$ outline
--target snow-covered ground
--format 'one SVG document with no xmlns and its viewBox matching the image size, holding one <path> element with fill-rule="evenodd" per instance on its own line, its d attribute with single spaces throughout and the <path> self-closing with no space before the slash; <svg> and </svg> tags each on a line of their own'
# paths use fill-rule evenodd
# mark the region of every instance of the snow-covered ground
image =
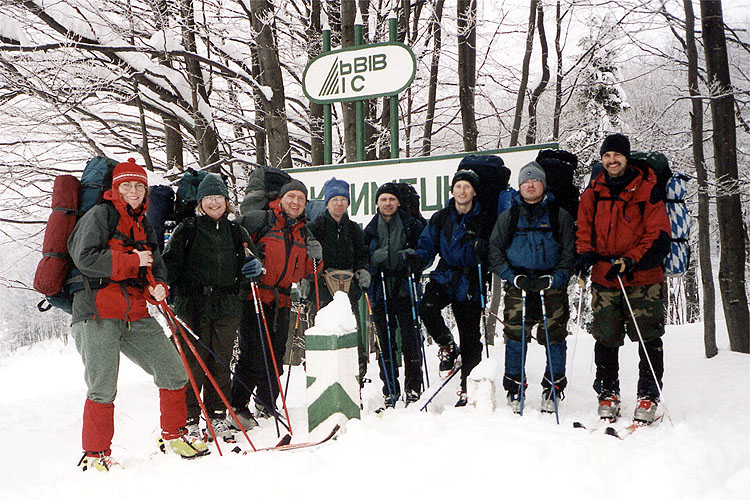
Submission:
<svg viewBox="0 0 750 500">
<path fill-rule="evenodd" d="M 399 408 L 378 416 L 372 411 L 381 403 L 379 383 L 368 384 L 364 390 L 365 408 L 362 420 L 349 422 L 344 434 L 320 447 L 286 452 L 261 452 L 244 456 L 224 451 L 193 461 L 157 454 L 155 443 L 159 433 L 157 391 L 147 376 L 126 359 L 122 364 L 116 406 L 113 454 L 125 468 L 108 473 L 78 471 L 81 417 L 85 392 L 82 364 L 72 342 L 49 341 L 0 359 L 0 428 L 4 429 L 0 498 L 238 498 L 361 498 L 481 498 L 674 499 L 746 499 L 750 497 L 750 356 L 728 352 L 726 342 L 720 341 L 721 353 L 709 361 L 703 355 L 701 324 L 669 329 L 665 339 L 665 398 L 671 419 L 640 430 L 621 441 L 601 433 L 572 428 L 573 420 L 596 425 L 591 337 L 581 333 L 572 359 L 576 337 L 569 337 L 568 366 L 570 382 L 563 421 L 557 426 L 553 416 L 538 413 L 544 348 L 532 343 L 527 370 L 530 381 L 525 416 L 514 416 L 504 404 L 504 394 L 497 393 L 498 409 L 454 408 L 457 377 L 431 404 L 428 412 Z M 288 397 L 295 442 L 306 441 L 305 379 L 300 368 L 294 367 Z M 625 418 L 633 413 L 637 367 L 636 345 L 628 344 L 621 351 L 621 378 Z M 265 420 L 249 434 L 258 448 L 278 442 L 272 421 Z M 423 401 L 438 387 L 436 348 L 427 348 L 432 386 L 423 397 Z M 491 356 L 502 371 L 502 345 L 491 348 Z M 373 356 L 369 376 L 377 381 L 377 367 Z"/>
</svg>

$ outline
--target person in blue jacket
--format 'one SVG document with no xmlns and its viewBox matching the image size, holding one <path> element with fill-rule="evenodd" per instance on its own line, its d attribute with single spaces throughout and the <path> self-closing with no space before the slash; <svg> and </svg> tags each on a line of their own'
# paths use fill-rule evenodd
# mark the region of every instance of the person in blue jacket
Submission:
<svg viewBox="0 0 750 500">
<path fill-rule="evenodd" d="M 407 405 L 418 400 L 422 391 L 422 369 L 420 333 L 416 329 L 413 315 L 408 272 L 418 274 L 421 269 L 410 269 L 405 258 L 415 253 L 418 239 L 424 227 L 422 222 L 412 217 L 400 208 L 401 192 L 394 183 L 389 182 L 380 186 L 376 193 L 377 213 L 364 229 L 364 242 L 370 256 L 370 270 L 371 279 L 369 294 L 372 301 L 373 317 L 377 332 L 380 349 L 380 377 L 382 381 L 386 407 L 394 407 L 401 394 L 398 374 L 396 330 L 401 329 L 401 350 L 404 360 L 404 378 L 405 400 Z M 386 308 L 389 314 L 386 322 Z"/>
<path fill-rule="evenodd" d="M 471 371 L 481 360 L 480 322 L 482 311 L 481 302 L 486 275 L 480 280 L 478 269 L 480 262 L 484 272 L 487 268 L 486 264 L 489 234 L 483 234 L 486 228 L 492 226 L 486 222 L 479 203 L 475 198 L 479 187 L 479 177 L 471 170 L 459 170 L 452 179 L 451 188 L 452 197 L 447 207 L 434 214 L 420 236 L 416 254 L 408 258 L 412 269 L 423 269 L 429 266 L 437 254 L 441 257 L 436 269 L 432 271 L 420 304 L 420 314 L 427 331 L 438 344 L 441 376 L 449 376 L 455 369 L 459 349 L 441 314 L 442 309 L 451 305 L 458 329 L 460 345 L 461 365 L 461 388 L 456 406 L 465 406 L 467 402 L 466 381 Z"/>
<path fill-rule="evenodd" d="M 489 261 L 490 269 L 505 281 L 504 334 L 506 342 L 504 384 L 509 405 L 515 413 L 521 412 L 521 393 L 525 359 L 522 355 L 522 342 L 530 343 L 532 326 L 539 324 L 535 338 L 539 344 L 546 345 L 540 290 L 544 290 L 544 295 L 549 341 L 547 365 L 542 381 L 543 390 L 541 408 L 542 412 L 554 412 L 556 403 L 553 394 L 560 400 L 566 385 L 565 371 L 567 324 L 569 317 L 567 286 L 575 260 L 575 229 L 573 216 L 557 205 L 552 194 L 546 192 L 546 176 L 541 166 L 534 161 L 523 166 L 519 174 L 519 191 L 514 198 L 513 206 L 499 215 L 490 239 Z M 523 317 L 522 296 L 526 293 L 525 333 L 522 333 Z"/>
</svg>

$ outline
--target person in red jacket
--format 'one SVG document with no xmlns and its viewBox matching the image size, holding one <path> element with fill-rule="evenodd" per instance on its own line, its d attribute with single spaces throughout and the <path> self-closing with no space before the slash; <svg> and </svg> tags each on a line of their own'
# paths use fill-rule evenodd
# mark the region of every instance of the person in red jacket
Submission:
<svg viewBox="0 0 750 500">
<path fill-rule="evenodd" d="M 307 199 L 307 189 L 303 183 L 297 180 L 291 180 L 282 187 L 278 198 L 270 203 L 267 210 L 250 210 L 240 218 L 240 223 L 248 232 L 261 253 L 265 269 L 258 286 L 260 298 L 266 318 L 279 376 L 283 373 L 283 364 L 290 321 L 291 303 L 290 299 L 291 285 L 313 272 L 312 261 L 308 258 L 304 231 L 306 220 L 304 211 Z M 276 400 L 280 393 L 273 366 L 265 331 L 258 331 L 258 324 L 251 296 L 243 302 L 239 331 L 239 356 L 232 382 L 231 403 L 240 421 L 246 429 L 257 424 L 248 406 L 253 390 L 257 389 L 255 403 L 259 416 L 266 417 L 276 413 Z"/>
<path fill-rule="evenodd" d="M 578 213 L 577 252 L 581 257 L 584 271 L 591 267 L 593 325 L 596 371 L 594 386 L 599 398 L 598 415 L 613 422 L 620 415 L 620 399 L 618 351 L 626 335 L 633 341 L 639 341 L 639 336 L 623 292 L 626 293 L 639 327 L 642 341 L 639 345 L 640 364 L 634 420 L 649 423 L 654 420 L 661 390 L 664 367 L 662 337 L 664 333 L 664 278 L 662 263 L 669 251 L 671 231 L 663 197 L 656 185 L 656 173 L 649 167 L 637 167 L 629 163 L 630 145 L 628 138 L 620 134 L 612 134 L 605 138 L 600 150 L 603 168 L 582 194 Z"/>
<path fill-rule="evenodd" d="M 112 188 L 104 193 L 103 202 L 94 206 L 79 220 L 67 243 L 71 258 L 87 282 L 87 287 L 74 294 L 72 334 L 84 364 L 84 375 L 88 390 L 84 407 L 82 441 L 84 453 L 79 465 L 83 470 L 94 469 L 105 471 L 118 464 L 111 456 L 111 444 L 114 432 L 114 405 L 121 352 L 152 376 L 159 390 L 162 429 L 159 443 L 162 451 L 170 450 L 188 459 L 209 453 L 206 444 L 187 435 L 185 393 L 188 377 L 179 355 L 160 325 L 148 312 L 147 302 L 158 303 L 167 297 L 166 273 L 153 230 L 146 220 L 148 182 L 145 170 L 131 159 L 117 165 L 113 172 Z M 156 283 L 153 287 L 147 280 L 147 273 L 152 273 Z"/>
</svg>

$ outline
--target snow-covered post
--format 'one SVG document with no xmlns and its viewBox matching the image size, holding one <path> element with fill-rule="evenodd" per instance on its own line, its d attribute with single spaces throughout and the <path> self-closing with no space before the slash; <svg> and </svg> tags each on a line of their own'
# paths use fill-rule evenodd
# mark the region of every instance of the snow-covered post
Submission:
<svg viewBox="0 0 750 500">
<path fill-rule="evenodd" d="M 313 441 L 324 438 L 336 424 L 344 425 L 349 419 L 360 418 L 360 400 L 358 375 L 359 371 L 357 350 L 358 340 L 357 324 L 347 295 L 340 291 L 335 293 L 333 301 L 317 313 L 314 326 L 305 332 L 309 439 Z"/>
<path fill-rule="evenodd" d="M 496 360 L 491 358 L 486 358 L 472 370 L 468 377 L 468 384 L 467 391 L 469 400 L 469 404 L 478 408 L 490 411 L 496 410 L 496 381 L 498 377 L 498 364 Z"/>
</svg>

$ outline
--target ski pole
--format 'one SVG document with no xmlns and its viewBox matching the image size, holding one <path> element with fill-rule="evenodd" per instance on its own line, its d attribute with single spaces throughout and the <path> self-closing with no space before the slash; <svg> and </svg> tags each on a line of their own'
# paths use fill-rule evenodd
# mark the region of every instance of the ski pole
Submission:
<svg viewBox="0 0 750 500">
<path fill-rule="evenodd" d="M 478 282 L 480 290 L 480 294 L 482 313 L 482 317 L 485 335 L 484 334 L 486 353 L 486 357 L 489 358 L 489 346 L 487 325 L 486 321 L 485 306 L 485 293 L 483 281 L 482 265 L 481 262 L 478 262 L 478 276 L 479 280 Z"/>
<path fill-rule="evenodd" d="M 284 392 L 288 395 L 288 387 L 290 379 L 291 372 L 292 366 L 292 358 L 294 350 L 295 341 L 296 341 L 299 329 L 300 316 L 301 310 L 303 306 L 301 301 L 298 306 L 298 309 L 295 322 L 295 327 L 294 332 L 291 343 L 289 364 L 288 368 L 287 375 Z"/>
<path fill-rule="evenodd" d="M 241 376 L 234 370 L 209 347 L 179 316 L 174 315 L 173 317 L 180 325 L 184 331 L 185 331 L 219 362 L 226 368 L 229 372 L 248 392 L 252 396 L 258 397 L 256 391 L 248 387 L 248 385 L 243 381 Z M 286 430 L 290 430 L 288 426 L 285 422 L 281 421 L 281 425 L 285 427 Z"/>
<path fill-rule="evenodd" d="M 638 335 L 639 341 L 643 350 L 656 385 L 662 405 L 664 406 L 666 416 L 672 426 L 674 425 L 670 415 L 669 416 L 668 408 L 664 399 L 662 391 L 651 360 L 647 350 L 637 322 L 628 297 L 623 283 L 620 276 L 617 275 L 618 280 L 634 324 Z"/>
<path fill-rule="evenodd" d="M 540 289 L 540 294 L 542 314 L 545 332 L 545 340 L 547 355 L 547 362 L 549 369 L 550 381 L 552 389 L 553 399 L 555 411 L 556 422 L 559 426 L 560 421 L 559 420 L 557 394 L 555 384 L 555 379 L 552 367 L 551 350 L 549 338 L 548 325 L 546 311 L 544 289 Z"/>
<path fill-rule="evenodd" d="M 388 372 L 383 355 L 382 346 L 381 346 L 377 328 L 373 319 L 371 304 L 367 292 L 364 292 L 371 328 L 375 331 L 375 343 L 378 354 L 378 358 L 380 361 L 380 366 L 386 380 L 386 385 L 389 394 L 395 402 L 395 386 L 388 374 Z"/>
<path fill-rule="evenodd" d="M 429 399 L 428 399 L 420 410 L 421 411 L 426 411 L 427 406 L 448 383 L 455 375 L 461 371 L 461 363 L 455 369 L 453 373 L 442 383 Z"/>
<path fill-rule="evenodd" d="M 280 375 L 278 371 L 278 367 L 270 334 L 265 313 L 261 303 L 259 293 L 257 293 L 258 297 L 258 302 L 260 306 L 261 316 L 265 327 L 268 344 L 268 349 L 271 355 L 272 361 L 277 383 L 279 388 L 280 395 L 286 418 L 289 425 L 289 431 L 290 435 L 294 435 L 291 426 L 291 421 L 288 412 L 285 395 L 281 387 Z M 250 284 L 254 289 L 254 293 L 256 293 L 258 289 L 258 285 L 254 282 Z M 270 404 L 275 407 L 274 402 Z M 270 386 L 269 389 L 273 389 Z"/>
<path fill-rule="evenodd" d="M 520 410 L 519 415 L 523 417 L 523 413 L 525 398 L 524 384 L 525 380 L 525 368 L 526 342 L 525 337 L 526 315 L 526 289 L 521 289 L 522 303 L 522 331 L 521 354 L 521 371 L 520 394 Z"/>
<path fill-rule="evenodd" d="M 585 281 L 582 275 L 579 275 L 578 279 L 579 289 L 579 301 L 577 311 L 576 330 L 576 334 L 573 345 L 573 348 L 570 365 L 571 367 L 575 366 L 575 357 L 578 339 L 580 335 L 581 321 L 582 306 Z M 566 411 L 567 409 L 568 396 L 563 404 L 562 417 L 562 421 L 565 422 Z M 570 385 L 570 378 L 568 378 L 568 385 Z"/>
<path fill-rule="evenodd" d="M 426 383 L 426 388 L 430 387 L 427 365 L 426 353 L 424 343 L 424 338 L 421 326 L 420 325 L 419 316 L 417 310 L 417 304 L 418 302 L 416 285 L 413 279 L 411 268 L 408 268 L 408 281 L 411 301 L 412 303 L 412 314 L 415 325 L 415 334 L 419 335 L 420 345 L 424 368 L 424 376 Z"/>
<path fill-rule="evenodd" d="M 396 386 L 395 366 L 394 362 L 393 349 L 389 317 L 387 293 L 384 273 L 382 270 L 380 273 L 383 292 L 383 300 L 385 313 L 387 338 L 388 346 L 387 345 L 390 362 L 391 376 L 394 383 L 394 390 Z M 397 397 L 398 395 L 394 393 L 393 396 Z"/>
<path fill-rule="evenodd" d="M 171 319 L 172 324 L 177 327 L 178 332 L 180 333 L 219 396 L 229 412 L 236 421 L 238 420 L 231 406 L 214 378 L 210 372 L 185 331 L 180 327 L 175 314 L 163 299 L 158 305 L 159 309 L 165 317 L 169 325 Z M 175 341 L 182 358 L 192 386 L 201 407 L 203 414 L 220 455 L 222 455 L 218 443 L 212 424 L 205 407 L 200 397 L 200 391 L 189 367 L 187 361 L 184 351 L 174 330 L 170 324 Z M 149 267 L 147 274 L 147 279 L 152 287 L 156 287 L 156 282 Z M 253 443 L 238 421 L 241 430 L 251 447 L 255 450 Z"/>
<path fill-rule="evenodd" d="M 318 270 L 317 259 L 312 259 L 313 265 L 314 283 L 315 287 L 316 303 L 316 315 L 320 308 L 319 291 L 318 274 Z"/>
</svg>

